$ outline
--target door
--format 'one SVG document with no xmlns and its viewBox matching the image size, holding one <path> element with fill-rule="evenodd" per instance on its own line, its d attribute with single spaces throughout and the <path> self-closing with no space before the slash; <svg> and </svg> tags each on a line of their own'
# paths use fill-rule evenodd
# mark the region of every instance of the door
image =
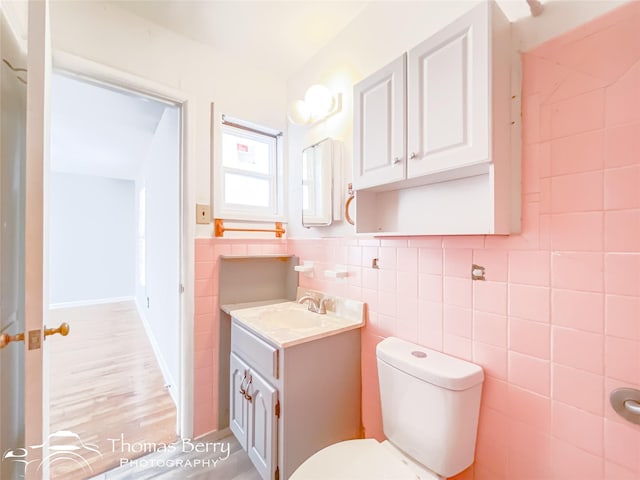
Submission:
<svg viewBox="0 0 640 480">
<path fill-rule="evenodd" d="M 247 399 L 249 404 L 248 411 L 248 422 L 247 453 L 252 462 L 264 480 L 270 480 L 274 478 L 274 473 L 277 467 L 278 421 L 276 414 L 277 390 L 263 379 L 254 371 L 249 371 L 249 379 L 246 383 Z"/>
<path fill-rule="evenodd" d="M 484 2 L 410 51 L 408 57 L 408 151 L 407 177 L 412 178 L 489 161 L 489 64 L 489 2 Z"/>
<path fill-rule="evenodd" d="M 21 345 L 8 345 L 8 339 L 24 331 L 24 188 L 24 163 L 26 143 L 26 53 L 21 50 L 0 9 L 0 51 L 2 59 L 0 85 L 0 225 L 4 226 L 0 231 L 0 293 L 2 297 L 0 312 L 0 387 L 0 478 L 14 479 L 24 471 L 22 460 L 23 451 L 16 448 L 24 446 L 24 356 Z"/>
<path fill-rule="evenodd" d="M 246 449 L 247 435 L 247 407 L 248 405 L 243 393 L 249 371 L 248 365 L 233 353 L 231 353 L 230 366 L 230 428 L 242 446 Z"/>
<path fill-rule="evenodd" d="M 406 89 L 405 85 L 406 55 L 403 55 L 393 62 L 354 86 L 354 186 L 356 190 L 394 182 L 405 178 L 406 170 L 405 145 L 405 120 Z"/>
<path fill-rule="evenodd" d="M 34 480 L 48 476 L 46 465 L 39 461 L 46 457 L 44 410 L 43 363 L 43 217 L 43 168 L 47 150 L 47 82 L 50 63 L 48 32 L 48 4 L 44 1 L 31 1 L 28 5 L 28 38 L 26 104 L 26 138 L 24 154 L 14 158 L 8 166 L 2 158 L 2 175 L 13 171 L 16 189 L 12 194 L 16 204 L 13 212 L 14 224 L 7 227 L 13 242 L 2 239 L 3 259 L 6 247 L 16 260 L 13 265 L 2 264 L 3 290 L 3 301 L 5 292 L 5 282 L 14 279 L 15 284 L 13 312 L 6 316 L 3 309 L 3 337 L 0 341 L 4 348 L 0 349 L 3 389 L 2 411 L 4 412 L 1 422 L 3 448 L 2 457 L 2 478 L 24 478 Z M 13 378 L 12 386 L 18 389 L 15 396 L 5 394 L 5 372 L 19 373 L 24 365 L 24 390 L 20 386 L 20 379 Z M 3 210 L 8 198 L 2 191 Z M 5 105 L 1 105 L 5 121 Z M 6 151 L 3 145 L 3 158 Z"/>
<path fill-rule="evenodd" d="M 278 421 L 276 414 L 277 390 L 266 381 L 235 354 L 231 352 L 230 361 L 230 428 L 242 446 L 247 452 L 250 459 L 263 479 L 269 480 L 274 478 L 277 465 Z"/>
</svg>

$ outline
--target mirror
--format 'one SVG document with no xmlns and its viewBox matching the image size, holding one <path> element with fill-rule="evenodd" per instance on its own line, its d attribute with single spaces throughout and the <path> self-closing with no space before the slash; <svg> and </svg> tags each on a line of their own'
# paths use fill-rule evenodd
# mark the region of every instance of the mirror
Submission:
<svg viewBox="0 0 640 480">
<path fill-rule="evenodd" d="M 302 153 L 302 194 L 303 200 L 302 223 L 304 227 L 330 226 L 334 220 L 340 219 L 333 214 L 334 207 L 333 203 L 335 174 L 340 170 L 333 164 L 337 162 L 335 143 L 330 137 L 316 144 L 304 149 Z"/>
</svg>

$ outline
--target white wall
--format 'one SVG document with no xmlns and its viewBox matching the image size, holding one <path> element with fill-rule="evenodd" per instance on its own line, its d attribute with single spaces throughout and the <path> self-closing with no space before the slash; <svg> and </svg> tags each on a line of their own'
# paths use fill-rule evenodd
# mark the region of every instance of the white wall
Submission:
<svg viewBox="0 0 640 480">
<path fill-rule="evenodd" d="M 136 183 L 136 204 L 142 187 L 146 189 L 146 285 L 142 286 L 139 281 L 139 271 L 136 277 L 136 300 L 167 383 L 173 396 L 177 394 L 180 369 L 179 355 L 180 335 L 180 310 L 178 289 L 180 281 L 179 261 L 180 235 L 179 183 L 180 179 L 180 109 L 176 107 L 167 107 L 159 123 L 147 154 L 142 164 L 140 173 Z"/>
<path fill-rule="evenodd" d="M 133 298 L 135 291 L 134 280 L 135 266 L 134 229 L 135 214 L 134 197 L 135 186 L 133 181 L 53 172 L 50 174 L 49 233 L 50 283 L 50 301 L 52 305 L 73 302 L 89 302 L 97 300 L 126 297 Z"/>
<path fill-rule="evenodd" d="M 327 137 L 331 137 L 344 143 L 343 173 L 344 183 L 342 190 L 343 199 L 347 194 L 347 184 L 352 180 L 353 140 L 353 85 L 373 73 L 436 32 L 455 18 L 474 6 L 478 0 L 464 1 L 433 1 L 415 2 L 387 1 L 373 2 L 350 24 L 336 37 L 324 47 L 301 69 L 289 79 L 287 87 L 288 104 L 303 97 L 307 88 L 316 83 L 322 83 L 333 91 L 342 93 L 342 111 L 311 128 L 290 125 L 288 130 L 289 186 L 289 214 L 291 221 L 288 230 L 289 237 L 316 237 L 353 235 L 355 229 L 344 221 L 338 222 L 332 227 L 304 229 L 297 220 L 301 209 L 301 152 L 307 146 Z M 578 1 L 561 0 L 546 2 L 543 14 L 537 18 L 526 17 L 514 23 L 514 49 L 524 51 L 626 2 L 610 0 Z"/>
</svg>

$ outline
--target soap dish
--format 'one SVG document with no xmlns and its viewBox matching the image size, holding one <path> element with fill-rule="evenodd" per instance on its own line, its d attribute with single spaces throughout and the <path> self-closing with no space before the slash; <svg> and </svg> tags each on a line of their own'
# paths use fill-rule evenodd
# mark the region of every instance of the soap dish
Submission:
<svg viewBox="0 0 640 480">
<path fill-rule="evenodd" d="M 349 276 L 349 272 L 346 270 L 326 270 L 324 273 L 326 277 L 333 278 L 345 278 Z"/>
<path fill-rule="evenodd" d="M 304 261 L 302 265 L 298 265 L 294 266 L 294 270 L 298 272 L 302 273 L 308 276 L 312 276 L 313 275 L 314 267 L 314 262 L 308 261 Z"/>
</svg>

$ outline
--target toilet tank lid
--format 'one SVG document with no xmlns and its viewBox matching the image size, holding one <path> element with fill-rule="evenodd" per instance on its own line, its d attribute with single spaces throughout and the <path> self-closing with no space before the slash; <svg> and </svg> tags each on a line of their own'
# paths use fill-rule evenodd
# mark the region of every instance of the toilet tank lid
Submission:
<svg viewBox="0 0 640 480">
<path fill-rule="evenodd" d="M 465 390 L 482 383 L 484 378 L 482 368 L 478 365 L 393 337 L 388 337 L 377 345 L 377 357 L 388 364 L 415 377 L 435 385 L 451 390 Z"/>
</svg>

